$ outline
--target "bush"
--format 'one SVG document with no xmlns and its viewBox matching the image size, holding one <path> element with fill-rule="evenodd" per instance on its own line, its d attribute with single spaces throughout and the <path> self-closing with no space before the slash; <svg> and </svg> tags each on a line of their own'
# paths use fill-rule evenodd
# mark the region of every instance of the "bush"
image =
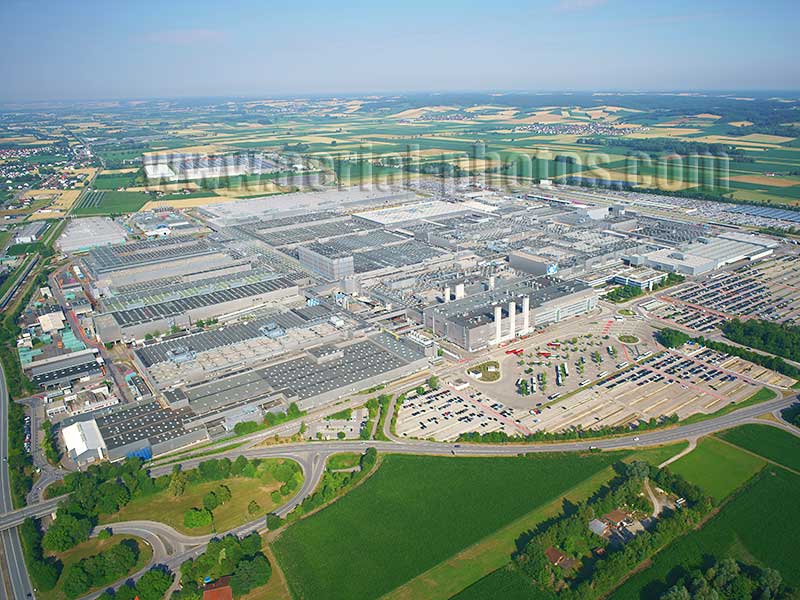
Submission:
<svg viewBox="0 0 800 600">
<path fill-rule="evenodd" d="M 280 528 L 284 524 L 284 520 L 277 515 L 273 513 L 269 513 L 266 517 L 266 525 L 269 530 L 274 530 Z"/>
<path fill-rule="evenodd" d="M 212 524 L 213 516 L 209 510 L 205 509 L 192 508 L 184 513 L 184 524 L 186 527 L 191 529 L 203 527 Z"/>
</svg>

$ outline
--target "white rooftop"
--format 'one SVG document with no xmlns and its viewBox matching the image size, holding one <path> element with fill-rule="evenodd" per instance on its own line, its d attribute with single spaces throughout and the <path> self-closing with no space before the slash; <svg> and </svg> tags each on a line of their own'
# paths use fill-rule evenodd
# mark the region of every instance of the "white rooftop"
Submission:
<svg viewBox="0 0 800 600">
<path fill-rule="evenodd" d="M 106 446 L 95 420 L 77 422 L 62 429 L 62 434 L 67 452 L 74 456 L 80 456 L 87 452 L 96 452 L 99 454 Z"/>
</svg>

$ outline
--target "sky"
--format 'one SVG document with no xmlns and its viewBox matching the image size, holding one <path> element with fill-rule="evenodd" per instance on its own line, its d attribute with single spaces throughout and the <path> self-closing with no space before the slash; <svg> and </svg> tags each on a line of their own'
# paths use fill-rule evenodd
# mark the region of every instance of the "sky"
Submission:
<svg viewBox="0 0 800 600">
<path fill-rule="evenodd" d="M 352 94 L 418 91 L 550 91 L 795 90 L 800 89 L 800 0 L 480 0 L 319 1 L 177 0 L 31 1 L 0 0 L 0 101 L 17 101 L 208 96 L 273 96 L 299 94 Z"/>
</svg>

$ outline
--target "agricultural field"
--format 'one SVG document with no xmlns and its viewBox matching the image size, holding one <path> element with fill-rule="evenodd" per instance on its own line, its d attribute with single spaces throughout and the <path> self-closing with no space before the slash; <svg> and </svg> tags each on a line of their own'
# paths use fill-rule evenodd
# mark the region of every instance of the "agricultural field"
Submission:
<svg viewBox="0 0 800 600">
<path fill-rule="evenodd" d="M 720 502 L 759 471 L 766 463 L 762 460 L 714 438 L 710 437 L 699 441 L 696 449 L 669 465 L 670 470 L 697 485 L 712 497 L 716 502 Z"/>
<path fill-rule="evenodd" d="M 717 434 L 720 438 L 739 447 L 794 470 L 800 471 L 800 439 L 788 432 L 768 425 L 746 424 Z"/>
<path fill-rule="evenodd" d="M 134 184 L 136 177 L 136 172 L 132 173 L 112 174 L 101 174 L 96 177 L 92 185 L 95 190 L 115 190 L 119 188 L 124 188 L 132 186 Z"/>
<path fill-rule="evenodd" d="M 202 155 L 260 151 L 301 158 L 316 163 L 329 183 L 335 176 L 343 185 L 372 181 L 398 181 L 408 177 L 483 175 L 497 183 L 527 184 L 541 178 L 584 185 L 615 185 L 724 196 L 737 200 L 800 205 L 800 137 L 791 105 L 763 97 L 747 102 L 722 97 L 692 98 L 644 95 L 599 98 L 590 94 L 550 95 L 507 94 L 501 97 L 471 93 L 436 96 L 422 94 L 388 97 L 296 100 L 290 104 L 267 100 L 246 104 L 247 111 L 234 116 L 213 106 L 196 106 L 190 114 L 168 104 L 141 104 L 142 113 L 110 111 L 102 120 L 76 119 L 87 124 L 77 131 L 101 141 L 94 149 L 106 170 L 116 171 L 99 180 L 95 188 L 112 190 L 130 186 L 122 169 L 140 169 L 143 155 L 182 153 Z M 220 191 L 245 188 L 246 177 L 216 187 Z M 265 185 L 250 194 L 283 192 Z M 153 109 L 159 111 L 158 123 L 147 117 Z M 34 160 L 49 161 L 57 157 L 42 154 Z"/>
<path fill-rule="evenodd" d="M 749 564 L 777 569 L 785 582 L 795 590 L 800 589 L 800 571 L 797 567 L 797 541 L 800 537 L 800 523 L 786 507 L 796 507 L 800 501 L 800 476 L 778 467 L 768 467 L 722 507 L 721 511 L 702 527 L 677 540 L 653 558 L 651 566 L 635 574 L 613 593 L 614 600 L 641 600 L 657 598 L 689 570 L 703 567 L 710 556 L 735 558 Z"/>
<path fill-rule="evenodd" d="M 150 199 L 149 195 L 139 192 L 95 191 L 85 193 L 73 210 L 74 215 L 105 215 L 135 212 L 142 208 Z"/>
<path fill-rule="evenodd" d="M 354 600 L 380 597 L 540 507 L 557 500 L 570 489 L 628 455 L 624 452 L 581 455 L 551 455 L 508 458 L 457 458 L 387 455 L 375 475 L 335 503 L 316 514 L 289 526 L 272 545 L 295 598 L 317 598 Z M 465 587 L 486 573 L 479 571 L 466 579 Z M 511 550 L 502 545 L 501 564 L 508 559 Z"/>
</svg>

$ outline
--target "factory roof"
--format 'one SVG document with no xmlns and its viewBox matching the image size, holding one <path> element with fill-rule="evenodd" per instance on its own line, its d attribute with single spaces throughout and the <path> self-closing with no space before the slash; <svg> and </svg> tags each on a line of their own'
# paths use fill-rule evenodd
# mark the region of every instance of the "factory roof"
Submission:
<svg viewBox="0 0 800 600">
<path fill-rule="evenodd" d="M 285 289 L 296 288 L 296 284 L 288 279 L 278 276 L 273 279 L 252 284 L 243 285 L 234 288 L 215 291 L 198 295 L 130 309 L 112 312 L 114 320 L 121 326 L 129 326 L 175 316 L 183 314 L 191 310 Z"/>
</svg>

